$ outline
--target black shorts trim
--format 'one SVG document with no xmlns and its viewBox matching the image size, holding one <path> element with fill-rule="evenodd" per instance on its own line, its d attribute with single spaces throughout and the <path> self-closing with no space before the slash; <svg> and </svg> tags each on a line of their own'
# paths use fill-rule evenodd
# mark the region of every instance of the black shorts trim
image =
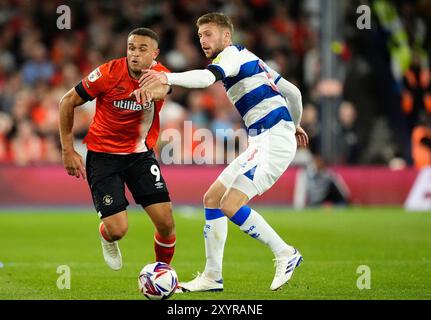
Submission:
<svg viewBox="0 0 431 320">
<path fill-rule="evenodd" d="M 114 215 L 123 211 L 127 210 L 127 205 L 122 205 L 124 206 L 120 206 L 111 208 L 107 208 L 103 209 L 103 212 L 99 211 L 98 214 L 100 215 L 100 219 L 106 218 L 110 216 Z"/>
<path fill-rule="evenodd" d="M 160 203 L 171 202 L 170 197 L 168 192 L 164 192 L 166 193 L 157 193 L 146 196 L 141 197 L 141 198 L 136 200 L 136 203 L 140 204 L 143 208 L 144 208 L 150 205 Z"/>
</svg>

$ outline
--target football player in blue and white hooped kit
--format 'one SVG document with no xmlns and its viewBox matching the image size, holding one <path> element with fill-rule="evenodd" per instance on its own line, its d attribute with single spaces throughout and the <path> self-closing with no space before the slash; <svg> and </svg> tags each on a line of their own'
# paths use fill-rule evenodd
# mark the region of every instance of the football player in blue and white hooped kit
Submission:
<svg viewBox="0 0 431 320">
<path fill-rule="evenodd" d="M 298 147 L 308 146 L 308 136 L 300 126 L 302 111 L 302 97 L 298 88 L 286 80 L 258 57 L 243 47 L 232 43 L 233 26 L 230 18 L 221 13 L 210 13 L 204 15 L 197 20 L 198 33 L 201 46 L 207 58 L 213 59 L 212 63 L 204 70 L 195 70 L 179 73 L 161 73 L 149 70 L 144 73 L 140 80 L 142 90 L 156 82 L 190 88 L 205 88 L 220 80 L 224 83 L 229 98 L 242 117 L 248 132 L 249 140 L 249 148 L 226 167 L 204 196 L 206 223 L 204 230 L 206 254 L 206 264 L 204 272 L 191 281 L 179 284 L 182 291 L 223 291 L 222 268 L 223 252 L 227 234 L 227 218 L 237 225 L 242 231 L 270 247 L 275 256 L 276 272 L 270 288 L 276 291 L 291 278 L 294 270 L 302 262 L 302 257 L 298 250 L 286 243 L 263 218 L 259 213 L 246 205 L 255 195 L 261 195 L 271 187 L 285 171 L 293 159 Z"/>
</svg>

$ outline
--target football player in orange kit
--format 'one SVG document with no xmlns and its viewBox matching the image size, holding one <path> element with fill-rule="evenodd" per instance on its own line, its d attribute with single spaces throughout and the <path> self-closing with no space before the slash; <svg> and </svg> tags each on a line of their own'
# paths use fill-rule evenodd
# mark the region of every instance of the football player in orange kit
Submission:
<svg viewBox="0 0 431 320">
<path fill-rule="evenodd" d="M 169 264 L 173 257 L 176 239 L 172 207 L 168 190 L 153 151 L 159 132 L 159 113 L 163 104 L 163 99 L 170 89 L 168 85 L 159 85 L 149 93 L 139 91 L 139 79 L 144 69 L 169 72 L 166 68 L 155 60 L 159 53 L 158 45 L 159 39 L 155 32 L 146 28 L 138 28 L 129 33 L 127 44 L 127 57 L 109 61 L 94 70 L 76 86 L 67 92 L 60 101 L 60 134 L 64 167 L 69 175 L 88 180 L 95 208 L 101 220 L 99 231 L 105 261 L 112 270 L 119 270 L 122 266 L 122 257 L 117 241 L 125 236 L 128 228 L 127 207 L 129 203 L 125 196 L 125 183 L 131 192 L 135 201 L 143 207 L 150 217 L 156 228 L 154 242 L 156 261 L 161 261 Z M 82 158 L 74 149 L 72 128 L 75 108 L 96 97 L 96 113 L 84 141 L 87 145 L 88 151 L 85 168 Z"/>
</svg>

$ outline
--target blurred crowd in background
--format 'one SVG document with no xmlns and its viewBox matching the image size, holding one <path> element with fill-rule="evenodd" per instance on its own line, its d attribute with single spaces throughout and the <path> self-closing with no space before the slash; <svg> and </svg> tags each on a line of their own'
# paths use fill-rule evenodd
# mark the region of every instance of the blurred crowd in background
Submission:
<svg viewBox="0 0 431 320">
<path fill-rule="evenodd" d="M 312 152 L 319 153 L 321 98 L 335 95 L 339 101 L 337 120 L 333 125 L 339 147 L 334 164 L 346 165 L 367 164 L 392 165 L 395 159 L 401 164 L 418 166 L 418 160 L 431 164 L 431 123 L 427 117 L 431 114 L 430 66 L 431 48 L 430 33 L 431 1 L 343 1 L 342 37 L 335 40 L 331 47 L 343 71 L 339 79 L 332 80 L 322 79 L 320 72 L 320 44 L 321 20 L 318 0 L 271 1 L 267 0 L 180 0 L 68 1 L 64 3 L 57 1 L 0 0 L 0 163 L 10 163 L 18 165 L 61 164 L 61 153 L 58 131 L 59 99 L 95 68 L 111 59 L 125 56 L 127 35 L 134 28 L 144 26 L 154 29 L 161 38 L 159 60 L 174 72 L 206 67 L 209 62 L 202 53 L 196 32 L 195 21 L 200 15 L 212 11 L 222 11 L 231 17 L 235 26 L 234 42 L 243 45 L 263 59 L 287 79 L 299 87 L 303 95 L 304 110 L 302 124 L 310 136 Z M 227 98 L 223 85 L 219 83 L 204 90 L 192 90 L 176 87 L 167 99 L 161 116 L 162 130 L 169 128 L 184 130 L 184 120 L 192 120 L 194 130 L 205 128 L 212 130 L 243 127 L 241 119 Z M 91 122 L 96 102 L 92 100 L 76 110 L 74 129 L 77 147 L 83 147 L 81 142 Z M 355 24 L 358 18 L 356 8 L 363 3 L 372 8 L 372 29 L 360 31 Z M 60 30 L 55 26 L 59 15 L 56 10 L 60 4 L 67 4 L 72 10 L 71 30 Z"/>
</svg>

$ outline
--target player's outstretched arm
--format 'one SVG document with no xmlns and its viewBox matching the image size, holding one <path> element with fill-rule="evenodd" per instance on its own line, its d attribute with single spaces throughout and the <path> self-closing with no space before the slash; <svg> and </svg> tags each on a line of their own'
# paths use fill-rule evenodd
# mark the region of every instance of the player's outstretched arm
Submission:
<svg viewBox="0 0 431 320">
<path fill-rule="evenodd" d="M 85 169 L 82 158 L 75 150 L 73 144 L 73 133 L 72 131 L 74 119 L 74 113 L 75 107 L 82 105 L 85 101 L 80 97 L 74 88 L 71 88 L 62 98 L 59 105 L 60 111 L 59 129 L 62 151 L 63 164 L 68 174 L 80 178 L 86 179 Z"/>
<path fill-rule="evenodd" d="M 152 70 L 145 70 L 143 74 L 139 80 L 140 86 L 145 88 L 152 85 L 156 83 L 168 85 L 175 85 L 187 88 L 205 88 L 213 84 L 216 80 L 216 78 L 212 72 L 206 69 L 202 70 L 195 70 L 178 73 L 169 73 L 159 72 Z"/>
<path fill-rule="evenodd" d="M 164 99 L 170 90 L 170 86 L 168 85 L 163 84 L 159 85 L 157 84 L 152 86 L 151 85 L 148 89 L 150 90 L 152 96 L 152 100 L 157 101 Z"/>
<path fill-rule="evenodd" d="M 154 101 L 158 101 L 164 99 L 168 93 L 170 89 L 170 85 L 160 84 L 154 81 L 154 83 L 148 86 L 142 87 L 133 91 L 130 95 L 131 96 L 135 96 L 136 99 L 138 103 L 145 103 L 154 100 Z"/>
</svg>

